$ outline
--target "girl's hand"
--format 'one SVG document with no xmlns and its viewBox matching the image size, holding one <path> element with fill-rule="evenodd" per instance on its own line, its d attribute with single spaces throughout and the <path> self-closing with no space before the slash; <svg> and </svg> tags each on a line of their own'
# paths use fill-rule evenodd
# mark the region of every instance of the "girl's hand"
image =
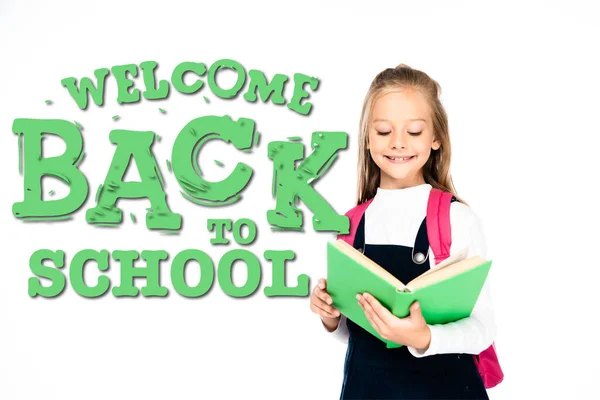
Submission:
<svg viewBox="0 0 600 400">
<path fill-rule="evenodd" d="M 340 317 L 340 312 L 331 305 L 333 302 L 331 297 L 326 290 L 327 284 L 326 279 L 319 279 L 318 283 L 315 287 L 310 297 L 310 307 L 312 311 L 320 316 L 324 324 L 329 331 L 332 331 L 336 329 L 338 325 Z"/>
<path fill-rule="evenodd" d="M 418 302 L 414 302 L 410 308 L 410 315 L 405 318 L 399 318 L 393 315 L 391 312 L 381 305 L 378 300 L 368 293 L 362 295 L 358 294 L 357 299 L 365 314 L 368 320 L 381 337 L 390 341 L 423 350 L 428 350 L 431 338 L 431 332 L 427 324 L 422 315 Z"/>
</svg>

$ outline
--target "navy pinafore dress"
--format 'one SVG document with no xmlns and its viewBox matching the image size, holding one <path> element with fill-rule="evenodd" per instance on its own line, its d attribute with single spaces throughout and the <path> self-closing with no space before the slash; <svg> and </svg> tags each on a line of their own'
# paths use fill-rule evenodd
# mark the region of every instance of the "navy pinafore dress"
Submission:
<svg viewBox="0 0 600 400">
<path fill-rule="evenodd" d="M 344 378 L 340 399 L 489 399 L 486 390 L 471 354 L 442 354 L 418 358 L 413 356 L 405 346 L 389 350 L 384 343 L 347 318 L 349 340 L 344 367 Z M 364 214 L 356 231 L 354 247 L 363 251 L 366 256 L 387 270 L 402 282 L 409 282 L 429 269 L 429 260 L 415 255 L 419 254 L 427 256 L 429 244 L 425 219 L 423 220 L 415 240 L 414 249 L 406 246 L 365 244 L 365 216 Z"/>
</svg>

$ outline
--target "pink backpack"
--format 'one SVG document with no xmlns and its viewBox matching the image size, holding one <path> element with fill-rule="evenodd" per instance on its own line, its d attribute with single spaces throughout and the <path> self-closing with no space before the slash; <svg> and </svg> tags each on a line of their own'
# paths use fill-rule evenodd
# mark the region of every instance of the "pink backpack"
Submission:
<svg viewBox="0 0 600 400">
<path fill-rule="evenodd" d="M 432 188 L 430 192 L 427 209 L 426 221 L 429 244 L 435 256 L 436 265 L 450 256 L 451 237 L 450 214 L 450 206 L 453 194 Z M 504 375 L 499 363 L 495 349 L 495 345 L 493 342 L 490 347 L 478 355 L 474 355 L 475 362 L 484 384 L 485 388 L 492 388 L 502 382 Z M 354 247 L 354 240 L 358 226 L 366 209 L 373 199 L 370 200 L 355 207 L 346 213 L 350 220 L 350 233 L 345 235 L 339 235 L 337 239 L 342 239 Z"/>
</svg>

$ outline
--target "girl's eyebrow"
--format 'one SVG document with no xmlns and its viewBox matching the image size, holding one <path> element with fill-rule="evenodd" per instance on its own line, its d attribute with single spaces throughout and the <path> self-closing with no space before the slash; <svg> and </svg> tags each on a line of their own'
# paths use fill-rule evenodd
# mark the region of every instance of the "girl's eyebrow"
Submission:
<svg viewBox="0 0 600 400">
<path fill-rule="evenodd" d="M 426 122 L 426 120 L 421 118 L 411 118 L 410 121 L 421 121 Z M 375 122 L 381 121 L 385 122 L 391 122 L 390 120 L 384 119 L 376 119 L 372 121 Z"/>
</svg>

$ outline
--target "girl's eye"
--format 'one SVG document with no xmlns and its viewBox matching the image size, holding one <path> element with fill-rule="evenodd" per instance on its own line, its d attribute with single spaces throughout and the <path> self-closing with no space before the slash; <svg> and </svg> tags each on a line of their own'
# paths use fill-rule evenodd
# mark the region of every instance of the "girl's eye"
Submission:
<svg viewBox="0 0 600 400">
<path fill-rule="evenodd" d="M 422 132 L 422 131 L 420 132 L 408 132 L 410 135 L 417 136 L 421 134 Z"/>
<path fill-rule="evenodd" d="M 386 135 L 390 133 L 391 133 L 391 131 L 385 132 L 383 132 L 377 131 L 377 134 L 382 135 Z"/>
</svg>

